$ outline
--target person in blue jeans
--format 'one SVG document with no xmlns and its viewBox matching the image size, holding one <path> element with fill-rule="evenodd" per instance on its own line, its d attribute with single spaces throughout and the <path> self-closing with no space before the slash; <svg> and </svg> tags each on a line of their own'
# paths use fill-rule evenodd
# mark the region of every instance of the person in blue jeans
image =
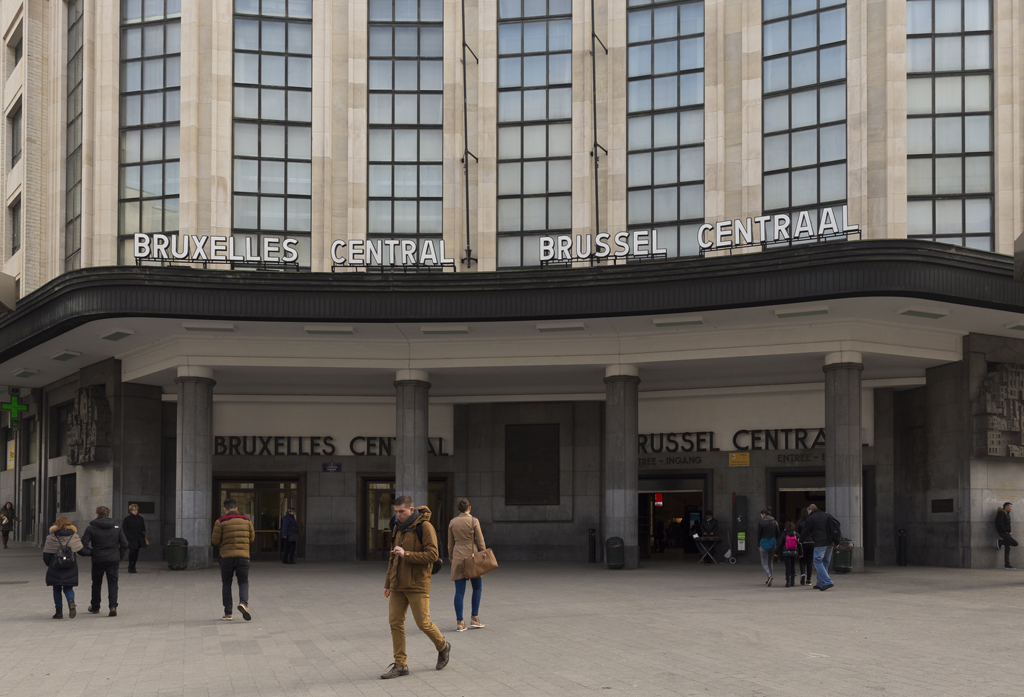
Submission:
<svg viewBox="0 0 1024 697">
<path fill-rule="evenodd" d="M 469 579 L 473 588 L 471 622 L 468 628 L 463 618 L 464 598 L 466 587 L 466 580 L 464 562 L 467 557 L 486 548 L 478 518 L 472 517 L 470 502 L 465 498 L 460 498 L 457 503 L 460 515 L 450 521 L 448 533 L 448 551 L 452 566 L 451 578 L 455 583 L 456 590 L 454 600 L 457 622 L 456 632 L 474 628 L 483 628 L 484 624 L 480 621 L 479 612 L 482 589 L 482 578 Z"/>
<path fill-rule="evenodd" d="M 67 517 L 59 517 L 50 529 L 43 548 L 43 560 L 47 567 L 46 584 L 52 587 L 55 610 L 54 619 L 63 619 L 63 598 L 67 599 L 70 619 L 76 617 L 75 595 L 74 588 L 79 584 L 79 574 L 76 556 L 80 554 L 88 556 L 91 550 L 85 549 L 72 522 Z M 62 551 L 71 553 L 69 558 L 62 560 L 58 558 Z"/>
<path fill-rule="evenodd" d="M 833 550 L 833 546 L 828 537 L 828 514 L 818 509 L 815 504 L 810 504 L 807 509 L 808 515 L 805 521 L 804 539 L 809 539 L 814 543 L 813 559 L 816 575 L 815 588 L 822 591 L 832 588 L 834 584 L 828 573 L 828 568 L 831 562 Z"/>
</svg>

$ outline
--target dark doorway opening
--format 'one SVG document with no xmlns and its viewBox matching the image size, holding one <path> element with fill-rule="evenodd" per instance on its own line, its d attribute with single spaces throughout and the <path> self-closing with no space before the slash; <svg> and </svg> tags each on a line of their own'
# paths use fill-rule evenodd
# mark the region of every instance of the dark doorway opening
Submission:
<svg viewBox="0 0 1024 697">
<path fill-rule="evenodd" d="M 300 537 L 296 557 L 304 557 L 304 513 L 305 491 L 302 477 L 261 478 L 256 479 L 233 476 L 221 476 L 214 479 L 214 515 L 219 518 L 223 514 L 222 505 L 224 500 L 231 498 L 237 502 L 239 512 L 249 517 L 255 529 L 255 539 L 250 545 L 250 559 L 264 561 L 280 560 L 282 551 L 280 535 L 281 520 L 289 508 L 295 508 L 300 530 Z"/>
<path fill-rule="evenodd" d="M 358 555 L 360 559 L 382 561 L 389 559 L 391 547 L 390 521 L 393 514 L 393 503 L 396 493 L 395 478 L 370 475 L 359 475 L 360 486 Z M 442 557 L 447 557 L 447 527 L 452 516 L 451 507 L 452 482 L 450 476 L 431 476 L 428 482 L 428 499 L 425 505 L 431 510 L 431 523 L 437 532 L 439 552 Z"/>
<path fill-rule="evenodd" d="M 23 481 L 22 486 L 22 504 L 20 516 L 22 519 L 22 541 L 29 542 L 36 542 L 38 524 L 37 515 L 37 482 L 36 478 L 31 478 Z"/>
<path fill-rule="evenodd" d="M 710 501 L 710 494 L 707 490 L 708 478 L 705 474 L 689 475 L 645 473 L 638 481 L 638 541 L 640 559 L 683 560 L 688 555 L 699 553 L 692 538 L 691 526 L 701 517 L 706 501 Z"/>
</svg>

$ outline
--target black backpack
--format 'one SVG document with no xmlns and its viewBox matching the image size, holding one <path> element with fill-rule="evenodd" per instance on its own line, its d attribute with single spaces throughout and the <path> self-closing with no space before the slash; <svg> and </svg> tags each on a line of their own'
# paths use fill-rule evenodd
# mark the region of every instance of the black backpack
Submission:
<svg viewBox="0 0 1024 697">
<path fill-rule="evenodd" d="M 836 545 L 840 544 L 843 539 L 840 522 L 833 516 L 827 513 L 827 524 L 826 526 L 828 539 L 831 544 Z"/>
<path fill-rule="evenodd" d="M 433 562 L 431 573 L 433 575 L 438 573 L 443 566 L 443 561 L 440 556 L 440 549 L 438 559 Z M 423 537 L 422 523 L 415 525 L 414 527 L 419 541 L 422 547 Z M 391 528 L 392 532 L 392 536 L 394 536 L 397 526 L 397 522 L 395 518 L 392 518 L 392 523 Z"/>
<path fill-rule="evenodd" d="M 56 570 L 67 570 L 75 567 L 76 563 L 76 554 L 70 549 L 70 545 L 64 545 L 58 538 L 58 551 L 55 555 L 51 563 L 52 568 Z"/>
</svg>

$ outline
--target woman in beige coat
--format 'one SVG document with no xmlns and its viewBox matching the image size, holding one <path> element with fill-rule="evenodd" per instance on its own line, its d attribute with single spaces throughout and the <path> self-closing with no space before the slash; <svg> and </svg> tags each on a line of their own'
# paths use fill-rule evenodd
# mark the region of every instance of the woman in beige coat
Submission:
<svg viewBox="0 0 1024 697">
<path fill-rule="evenodd" d="M 482 628 L 486 626 L 479 620 L 479 609 L 482 590 L 482 578 L 469 579 L 473 587 L 471 624 L 467 627 L 463 619 L 463 610 L 466 581 L 464 569 L 464 560 L 473 554 L 486 548 L 479 521 L 471 515 L 471 505 L 467 498 L 460 498 L 457 503 L 460 514 L 451 520 L 448 530 L 448 553 L 452 564 L 451 579 L 457 584 L 454 602 L 457 619 L 457 631 L 461 632 L 469 628 Z"/>
</svg>

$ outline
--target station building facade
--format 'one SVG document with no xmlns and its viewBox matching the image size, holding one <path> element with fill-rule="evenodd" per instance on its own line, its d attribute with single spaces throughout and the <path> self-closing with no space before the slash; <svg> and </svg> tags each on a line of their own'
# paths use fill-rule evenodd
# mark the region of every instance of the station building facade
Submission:
<svg viewBox="0 0 1024 697">
<path fill-rule="evenodd" d="M 156 544 L 185 537 L 194 567 L 210 563 L 209 533 L 220 500 L 231 495 L 256 521 L 255 557 L 274 557 L 282 510 L 295 506 L 302 531 L 299 554 L 310 560 L 386 559 L 391 499 L 408 492 L 446 523 L 458 496 L 468 497 L 503 559 L 587 560 L 591 539 L 623 538 L 629 567 L 649 558 L 687 558 L 691 519 L 714 510 L 726 550 L 753 562 L 757 511 L 771 505 L 783 522 L 813 501 L 836 515 L 855 544 L 855 567 L 898 562 L 974 567 L 999 565 L 992 519 L 998 504 L 1024 499 L 1024 291 L 1014 274 L 1014 248 L 1022 227 L 1022 22 L 1012 0 L 874 0 L 628 1 L 276 0 L 19 0 L 1 6 L 4 124 L 0 181 L 7 205 L 1 244 L 7 313 L 0 321 L 0 381 L 8 386 L 0 498 L 19 509 L 18 539 L 39 544 L 56 514 L 84 523 L 100 503 L 120 514 L 139 502 Z"/>
</svg>

